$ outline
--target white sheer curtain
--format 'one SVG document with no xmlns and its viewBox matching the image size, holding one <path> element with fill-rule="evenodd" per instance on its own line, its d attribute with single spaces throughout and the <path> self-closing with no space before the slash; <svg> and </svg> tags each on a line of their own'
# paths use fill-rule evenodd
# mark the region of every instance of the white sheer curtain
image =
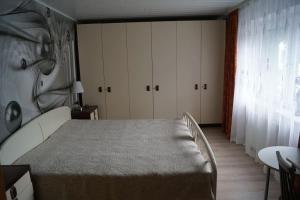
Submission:
<svg viewBox="0 0 300 200">
<path fill-rule="evenodd" d="M 255 157 L 258 151 L 266 146 L 283 145 L 296 146 L 298 142 L 298 138 L 300 129 L 300 116 L 296 109 L 300 110 L 300 102 L 297 107 L 297 100 L 300 101 L 300 58 L 300 0 L 253 0 L 239 10 L 238 43 L 238 54 L 233 114 L 231 140 L 237 143 L 245 145 L 246 151 L 249 155 Z"/>
</svg>

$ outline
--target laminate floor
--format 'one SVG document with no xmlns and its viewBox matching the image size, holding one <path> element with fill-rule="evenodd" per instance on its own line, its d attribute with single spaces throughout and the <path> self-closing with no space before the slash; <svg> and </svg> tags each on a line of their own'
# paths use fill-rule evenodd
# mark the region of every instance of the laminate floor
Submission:
<svg viewBox="0 0 300 200">
<path fill-rule="evenodd" d="M 221 128 L 202 128 L 203 131 L 210 143 L 212 148 L 215 153 L 217 164 L 218 171 L 217 200 L 263 200 L 265 187 L 266 176 L 263 172 L 263 166 L 255 162 L 254 159 L 247 155 L 244 150 L 244 146 L 231 143 L 226 138 Z M 270 180 L 269 195 L 269 200 L 278 200 L 280 193 L 280 184 L 271 176 Z"/>
</svg>

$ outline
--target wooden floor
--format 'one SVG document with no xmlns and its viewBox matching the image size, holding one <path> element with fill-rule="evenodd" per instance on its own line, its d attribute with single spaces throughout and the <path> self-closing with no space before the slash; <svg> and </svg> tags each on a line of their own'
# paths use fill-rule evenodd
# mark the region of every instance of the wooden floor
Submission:
<svg viewBox="0 0 300 200">
<path fill-rule="evenodd" d="M 266 177 L 263 171 L 263 166 L 255 162 L 253 158 L 249 157 L 245 152 L 243 146 L 231 143 L 226 138 L 224 134 L 222 133 L 221 128 L 202 128 L 203 131 L 210 143 L 215 154 L 216 159 L 217 163 L 218 173 L 217 200 L 264 200 L 264 193 Z M 271 176 L 270 182 L 269 195 L 268 199 L 273 200 L 278 200 L 278 196 L 280 195 L 280 187 L 279 183 Z"/>
</svg>

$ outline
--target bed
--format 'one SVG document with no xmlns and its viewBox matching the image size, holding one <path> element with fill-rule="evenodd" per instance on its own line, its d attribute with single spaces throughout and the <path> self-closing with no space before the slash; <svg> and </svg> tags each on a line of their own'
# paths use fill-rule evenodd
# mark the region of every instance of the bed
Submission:
<svg viewBox="0 0 300 200">
<path fill-rule="evenodd" d="M 112 200 L 165 199 L 215 199 L 217 174 L 216 163 L 212 150 L 203 133 L 191 115 L 186 112 L 181 120 L 167 120 L 163 119 L 151 120 L 101 120 L 97 121 L 85 120 L 70 120 L 70 110 L 66 107 L 61 107 L 44 114 L 31 122 L 14 134 L 0 147 L 0 164 L 30 164 L 36 198 L 41 200 L 80 199 L 107 199 Z"/>
</svg>

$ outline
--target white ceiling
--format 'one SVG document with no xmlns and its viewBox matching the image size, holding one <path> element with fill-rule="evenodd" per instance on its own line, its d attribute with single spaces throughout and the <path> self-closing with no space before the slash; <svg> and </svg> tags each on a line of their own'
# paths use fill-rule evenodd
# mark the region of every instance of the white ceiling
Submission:
<svg viewBox="0 0 300 200">
<path fill-rule="evenodd" d="M 75 20 L 109 19 L 132 18 L 166 17 L 174 17 L 213 15 L 221 15 L 225 14 L 230 10 L 245 0 L 35 0 L 41 3 L 56 10 L 65 15 Z"/>
</svg>

